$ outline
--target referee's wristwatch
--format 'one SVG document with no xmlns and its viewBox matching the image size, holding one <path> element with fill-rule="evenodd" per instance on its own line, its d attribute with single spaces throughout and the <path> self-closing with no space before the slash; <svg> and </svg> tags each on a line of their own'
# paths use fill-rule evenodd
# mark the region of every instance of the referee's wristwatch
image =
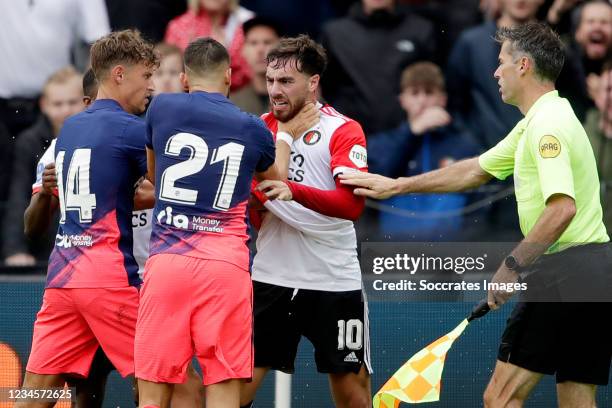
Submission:
<svg viewBox="0 0 612 408">
<path fill-rule="evenodd" d="M 523 273 L 521 273 L 525 271 L 523 269 L 516 258 L 512 255 L 508 255 L 505 259 L 504 262 L 505 266 L 510 270 L 516 272 L 521 279 L 525 277 Z"/>
</svg>

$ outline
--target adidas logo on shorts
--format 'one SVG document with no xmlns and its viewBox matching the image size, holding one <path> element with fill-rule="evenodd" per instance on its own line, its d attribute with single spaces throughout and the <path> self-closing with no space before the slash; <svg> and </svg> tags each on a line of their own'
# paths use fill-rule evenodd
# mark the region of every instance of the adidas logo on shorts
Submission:
<svg viewBox="0 0 612 408">
<path fill-rule="evenodd" d="M 359 362 L 358 358 L 357 357 L 354 352 L 351 352 L 344 358 L 344 362 Z"/>
</svg>

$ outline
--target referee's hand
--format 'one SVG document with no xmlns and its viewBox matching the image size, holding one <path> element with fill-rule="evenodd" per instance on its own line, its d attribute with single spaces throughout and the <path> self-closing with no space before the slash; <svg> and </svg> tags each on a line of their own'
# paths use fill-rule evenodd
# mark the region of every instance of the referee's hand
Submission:
<svg viewBox="0 0 612 408">
<path fill-rule="evenodd" d="M 45 194 L 52 195 L 57 187 L 57 177 L 54 163 L 50 163 L 46 165 L 42 174 L 42 185 L 40 193 Z"/>
<path fill-rule="evenodd" d="M 363 172 L 347 172 L 339 174 L 340 182 L 345 185 L 356 187 L 353 191 L 355 195 L 363 196 L 376 199 L 386 199 L 398 194 L 397 180 L 376 174 Z"/>
<path fill-rule="evenodd" d="M 510 287 L 518 282 L 519 277 L 516 271 L 511 270 L 506 267 L 503 262 L 490 282 L 490 283 Z M 496 310 L 509 300 L 514 294 L 515 290 L 502 290 L 488 289 L 488 305 L 491 310 Z"/>
</svg>

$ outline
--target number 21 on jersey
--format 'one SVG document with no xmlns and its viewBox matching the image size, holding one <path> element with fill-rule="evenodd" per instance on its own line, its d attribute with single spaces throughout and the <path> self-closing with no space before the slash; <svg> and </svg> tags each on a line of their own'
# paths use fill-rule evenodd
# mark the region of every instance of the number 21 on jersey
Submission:
<svg viewBox="0 0 612 408">
<path fill-rule="evenodd" d="M 170 202 L 187 205 L 195 205 L 198 197 L 198 190 L 176 187 L 176 181 L 199 172 L 205 167 L 209 154 L 209 148 L 206 142 L 202 138 L 190 133 L 178 133 L 168 139 L 164 153 L 169 156 L 178 157 L 184 148 L 188 149 L 190 155 L 185 161 L 172 165 L 165 169 L 161 177 L 159 199 Z M 223 170 L 213 203 L 213 208 L 222 211 L 226 211 L 230 208 L 245 146 L 231 142 L 212 150 L 210 165 L 221 162 L 223 163 Z"/>
</svg>

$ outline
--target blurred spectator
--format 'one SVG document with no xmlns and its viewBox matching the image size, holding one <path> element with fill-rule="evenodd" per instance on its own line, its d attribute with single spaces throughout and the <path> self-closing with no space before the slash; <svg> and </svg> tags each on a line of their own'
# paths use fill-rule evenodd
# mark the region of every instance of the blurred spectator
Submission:
<svg viewBox="0 0 612 408">
<path fill-rule="evenodd" d="M 132 28 L 138 29 L 146 39 L 154 43 L 161 42 L 164 37 L 168 23 L 175 17 L 184 13 L 187 9 L 187 0 L 106 0 L 111 29 L 115 31 Z"/>
<path fill-rule="evenodd" d="M 184 71 L 183 56 L 181 49 L 174 45 L 163 43 L 156 44 L 155 51 L 160 55 L 160 64 L 158 69 L 153 72 L 153 79 L 155 90 L 155 94 L 164 93 L 179 93 L 184 91 L 180 78 L 180 74 Z"/>
<path fill-rule="evenodd" d="M 319 38 L 322 25 L 332 19 L 345 16 L 348 10 L 357 0 L 293 0 L 289 1 L 269 0 L 242 0 L 241 3 L 245 7 L 255 12 L 258 16 L 262 16 L 278 20 L 282 32 L 286 36 L 295 36 L 306 33 L 312 38 Z"/>
<path fill-rule="evenodd" d="M 0 182 L 0 214 L 6 214 L 6 202 L 10 186 L 9 183 L 11 178 L 12 168 L 12 153 L 14 142 L 13 138 L 8 131 L 2 122 L 0 122 L 0 173 L 2 176 L 3 181 Z M 0 217 L 0 231 L 3 231 L 3 224 L 4 220 Z M 0 248 L 3 248 L 3 238 L 0 232 Z"/>
<path fill-rule="evenodd" d="M 189 0 L 189 10 L 182 15 L 172 20 L 168 25 L 165 37 L 165 42 L 176 45 L 183 51 L 193 39 L 200 37 L 211 37 L 223 44 L 228 50 L 231 59 L 232 79 L 231 89 L 236 90 L 247 84 L 251 78 L 248 66 L 241 53 L 244 40 L 242 25 L 245 21 L 253 17 L 254 13 L 240 6 L 238 0 Z"/>
<path fill-rule="evenodd" d="M 571 15 L 571 11 L 584 0 L 554 0 L 550 6 L 547 11 L 546 17 L 546 21 L 553 27 L 558 30 L 559 26 L 569 20 L 568 16 Z"/>
<path fill-rule="evenodd" d="M 364 0 L 352 7 L 347 17 L 332 21 L 323 27 L 322 43 L 328 52 L 329 62 L 326 74 L 322 78 L 323 97 L 340 111 L 359 122 L 367 134 L 393 128 L 402 121 L 403 113 L 396 97 L 399 93 L 399 80 L 402 70 L 411 63 L 432 58 L 435 48 L 435 35 L 432 23 L 410 12 L 397 10 L 394 0 Z"/>
<path fill-rule="evenodd" d="M 604 65 L 595 95 L 595 102 L 596 108 L 589 109 L 584 127 L 591 142 L 597 162 L 600 179 L 602 183 L 602 203 L 604 214 L 604 222 L 609 233 L 612 233 L 612 60 L 608 60 Z"/>
<path fill-rule="evenodd" d="M 576 30 L 566 49 L 566 60 L 563 69 L 557 82 L 560 95 L 569 99 L 579 120 L 585 120 L 586 111 L 594 106 L 593 101 L 599 75 L 602 70 L 603 63 L 610 54 L 612 47 L 612 6 L 607 0 L 592 0 L 583 4 L 576 10 L 577 22 Z"/>
<path fill-rule="evenodd" d="M 230 99 L 239 107 L 244 111 L 257 115 L 261 115 L 269 111 L 269 101 L 265 76 L 267 66 L 266 57 L 269 50 L 272 47 L 278 42 L 281 35 L 278 27 L 275 21 L 267 18 L 260 17 L 256 17 L 244 23 L 243 28 L 245 38 L 245 42 L 243 48 L 243 55 L 248 64 L 253 75 L 250 84 L 231 94 Z"/>
<path fill-rule="evenodd" d="M 478 24 L 482 21 L 482 15 L 479 9 L 479 4 L 481 0 L 455 0 L 451 1 L 445 0 L 402 0 L 401 3 L 405 4 L 409 4 L 410 10 L 433 22 L 435 26 L 436 40 L 435 61 L 444 66 L 451 48 L 454 44 L 461 33 L 468 28 Z"/>
<path fill-rule="evenodd" d="M 498 64 L 500 46 L 493 38 L 498 27 L 520 24 L 534 19 L 542 0 L 501 0 L 501 17 L 495 21 L 489 21 L 465 31 L 456 42 L 448 61 L 447 75 L 450 111 L 462 127 L 472 134 L 483 150 L 492 147 L 506 135 L 522 117 L 518 109 L 503 102 L 500 96 L 497 81 L 493 76 Z"/>
<path fill-rule="evenodd" d="M 479 9 L 487 21 L 496 21 L 501 15 L 501 0 L 480 0 L 479 5 Z"/>
<path fill-rule="evenodd" d="M 410 66 L 402 73 L 400 103 L 408 119 L 394 130 L 371 135 L 368 141 L 368 163 L 370 171 L 394 178 L 417 175 L 428 171 L 447 166 L 458 160 L 477 155 L 477 149 L 467 136 L 460 133 L 452 124 L 452 118 L 446 110 L 447 98 L 442 70 L 436 65 L 429 62 L 420 62 Z M 402 211 L 410 215 L 398 215 L 383 210 L 380 214 L 380 225 L 381 233 L 394 239 L 429 240 L 452 240 L 459 237 L 464 218 L 460 213 L 467 201 L 466 194 L 421 194 L 395 197 L 384 202 L 395 210 Z"/>
<path fill-rule="evenodd" d="M 58 134 L 65 119 L 83 109 L 83 94 L 80 74 L 70 66 L 56 72 L 48 79 L 43 88 L 40 103 L 41 114 L 34 125 L 22 132 L 17 139 L 15 149 L 15 157 L 9 196 L 4 221 L 4 247 L 5 263 L 10 266 L 22 266 L 35 264 L 36 259 L 46 261 L 53 245 L 54 231 L 50 231 L 49 236 L 41 237 L 35 242 L 30 242 L 24 237 L 23 214 L 28 204 L 32 189 L 32 185 L 35 180 L 35 169 L 40 157 L 49 146 L 51 142 Z"/>
<path fill-rule="evenodd" d="M 38 97 L 46 79 L 53 73 L 71 62 L 71 52 L 80 40 L 90 44 L 110 31 L 106 7 L 103 0 L 32 0 L 26 1 L 0 0 L 0 54 L 3 62 L 0 66 L 0 119 L 14 136 L 34 122 L 38 113 Z"/>
<path fill-rule="evenodd" d="M 14 141 L 4 124 L 0 121 L 0 174 L 2 174 L 2 178 L 10 179 L 11 171 L 11 163 L 12 159 L 11 154 Z M 0 183 L 0 204 L 6 200 L 8 193 L 8 183 Z"/>
</svg>

